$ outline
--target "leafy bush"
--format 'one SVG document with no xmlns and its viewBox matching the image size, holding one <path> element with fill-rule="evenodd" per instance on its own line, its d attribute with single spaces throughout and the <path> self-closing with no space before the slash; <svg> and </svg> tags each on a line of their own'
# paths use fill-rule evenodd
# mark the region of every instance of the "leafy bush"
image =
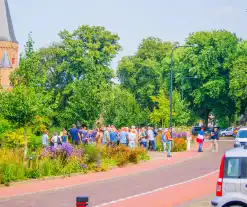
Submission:
<svg viewBox="0 0 247 207">
<path fill-rule="evenodd" d="M 0 140 L 3 139 L 4 134 L 10 130 L 11 129 L 11 125 L 9 121 L 0 117 Z"/>
<path fill-rule="evenodd" d="M 183 138 L 177 138 L 173 140 L 172 148 L 172 152 L 181 152 L 186 150 L 187 146 L 186 144 L 186 140 Z"/>
<path fill-rule="evenodd" d="M 85 155 L 87 156 L 87 160 L 89 163 L 96 162 L 99 160 L 100 160 L 100 153 L 96 147 L 92 145 L 86 145 L 85 148 Z"/>
</svg>

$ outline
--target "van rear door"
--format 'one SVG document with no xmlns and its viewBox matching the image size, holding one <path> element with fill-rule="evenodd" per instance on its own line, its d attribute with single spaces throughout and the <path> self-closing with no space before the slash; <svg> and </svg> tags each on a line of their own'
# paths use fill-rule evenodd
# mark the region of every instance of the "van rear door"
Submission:
<svg viewBox="0 0 247 207">
<path fill-rule="evenodd" d="M 247 158 L 245 157 L 243 158 L 242 159 L 242 168 L 241 172 L 242 170 L 241 183 L 241 192 L 245 195 L 247 196 Z"/>
<path fill-rule="evenodd" d="M 227 157 L 225 158 L 224 167 L 224 175 L 222 188 L 223 192 L 223 195 L 233 192 L 240 192 L 241 188 L 241 158 L 237 157 Z"/>
</svg>

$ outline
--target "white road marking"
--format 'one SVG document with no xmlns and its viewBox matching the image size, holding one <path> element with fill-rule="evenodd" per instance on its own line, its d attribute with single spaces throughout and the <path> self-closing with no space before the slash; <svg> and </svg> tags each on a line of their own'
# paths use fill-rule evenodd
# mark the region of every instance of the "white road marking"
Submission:
<svg viewBox="0 0 247 207">
<path fill-rule="evenodd" d="M 198 153 L 197 155 L 193 156 L 190 157 L 184 160 L 182 160 L 178 162 L 166 165 L 163 165 L 159 167 L 151 169 L 147 169 L 143 170 L 140 172 L 133 173 L 126 175 L 118 176 L 114 176 L 109 178 L 105 178 L 97 180 L 87 182 L 76 184 L 68 185 L 61 187 L 51 188 L 53 189 L 40 190 L 36 192 L 25 193 L 11 196 L 0 197 L 0 203 L 3 202 L 11 200 L 12 198 L 16 198 L 26 196 L 35 194 L 45 192 L 62 190 L 67 188 L 71 188 L 80 186 L 93 183 L 105 181 L 114 179 L 119 178 L 126 177 L 134 175 L 145 172 L 152 171 L 165 167 L 169 167 L 175 165 L 185 162 L 186 162 L 194 158 L 201 156 L 204 153 Z M 205 150 L 206 151 L 211 150 L 212 144 Z"/>
<path fill-rule="evenodd" d="M 212 172 L 199 177 L 194 178 L 183 182 L 178 183 L 163 187 L 150 191 L 143 193 L 138 194 L 131 196 L 130 196 L 116 200 L 105 203 L 98 205 L 92 207 L 100 207 L 107 206 L 118 203 L 124 201 L 132 199 L 138 197 L 143 196 L 157 192 L 167 189 L 171 187 L 173 187 L 181 185 L 192 182 L 197 180 L 202 179 L 209 176 L 214 174 L 220 171 L 218 170 Z"/>
</svg>

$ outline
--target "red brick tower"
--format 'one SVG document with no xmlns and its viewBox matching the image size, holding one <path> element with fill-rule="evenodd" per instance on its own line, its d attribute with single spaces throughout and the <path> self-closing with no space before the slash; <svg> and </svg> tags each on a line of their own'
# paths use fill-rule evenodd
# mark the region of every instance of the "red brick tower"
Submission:
<svg viewBox="0 0 247 207">
<path fill-rule="evenodd" d="M 11 87 L 10 81 L 9 76 L 10 78 L 10 73 L 15 70 L 18 66 L 18 52 L 19 46 L 15 36 L 14 30 L 12 22 L 9 8 L 7 0 L 0 0 L 0 84 L 2 87 L 7 89 Z"/>
</svg>

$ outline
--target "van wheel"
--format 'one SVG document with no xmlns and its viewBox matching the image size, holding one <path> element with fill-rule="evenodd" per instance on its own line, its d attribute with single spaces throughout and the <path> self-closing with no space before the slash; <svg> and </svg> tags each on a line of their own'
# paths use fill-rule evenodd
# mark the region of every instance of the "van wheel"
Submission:
<svg viewBox="0 0 247 207">
<path fill-rule="evenodd" d="M 225 137 L 227 135 L 223 133 L 222 136 Z"/>
<path fill-rule="evenodd" d="M 245 207 L 247 205 L 237 204 L 230 205 L 232 204 L 225 206 L 227 207 Z"/>
</svg>

